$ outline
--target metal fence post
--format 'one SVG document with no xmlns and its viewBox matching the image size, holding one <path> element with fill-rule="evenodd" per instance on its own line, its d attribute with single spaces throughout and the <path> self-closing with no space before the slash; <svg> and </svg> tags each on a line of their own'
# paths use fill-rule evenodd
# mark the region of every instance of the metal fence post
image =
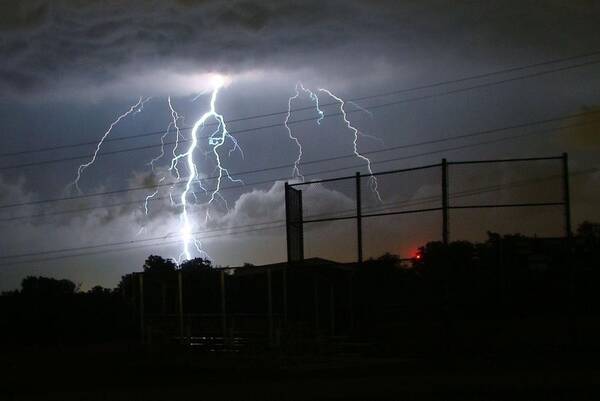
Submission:
<svg viewBox="0 0 600 401">
<path fill-rule="evenodd" d="M 568 327 L 571 343 L 573 346 L 577 345 L 578 339 L 576 316 L 577 303 L 576 298 L 576 282 L 573 255 L 573 238 L 571 222 L 570 197 L 568 159 L 568 155 L 566 152 L 562 154 L 562 174 L 563 192 L 565 237 L 566 241 L 567 250 L 568 276 L 569 274 L 568 293 L 569 306 L 568 315 Z"/>
<path fill-rule="evenodd" d="M 571 218 L 570 203 L 569 173 L 568 164 L 568 154 L 563 152 L 562 157 L 562 171 L 563 191 L 564 213 L 565 237 L 570 240 L 572 236 Z"/>
<path fill-rule="evenodd" d="M 288 182 L 285 182 L 284 187 L 284 200 L 285 206 L 286 228 L 286 242 L 287 258 L 289 264 L 292 261 L 291 258 L 290 229 L 290 213 L 289 186 Z"/>
<path fill-rule="evenodd" d="M 358 258 L 358 262 L 362 264 L 363 260 L 362 230 L 361 193 L 361 176 L 359 172 L 356 172 L 356 210 L 357 232 L 357 244 Z"/>
<path fill-rule="evenodd" d="M 441 165 L 442 171 L 442 220 L 442 240 L 444 245 L 448 245 L 449 241 L 449 228 L 448 230 L 449 218 L 448 185 L 448 169 L 447 160 L 444 158 Z"/>
</svg>

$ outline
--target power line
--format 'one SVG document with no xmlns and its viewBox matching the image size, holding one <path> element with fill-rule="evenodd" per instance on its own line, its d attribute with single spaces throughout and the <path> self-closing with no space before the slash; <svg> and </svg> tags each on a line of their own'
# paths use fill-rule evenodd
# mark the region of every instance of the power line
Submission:
<svg viewBox="0 0 600 401">
<path fill-rule="evenodd" d="M 177 241 L 162 241 L 156 244 L 148 244 L 114 249 L 110 249 L 98 251 L 83 252 L 81 253 L 42 258 L 30 260 L 0 263 L 0 267 L 7 266 L 12 266 L 20 264 L 37 263 L 83 256 L 89 256 L 97 254 L 105 254 L 109 252 L 115 252 L 129 250 L 133 249 L 150 247 L 159 245 L 161 246 L 171 244 L 180 243 L 181 241 Z M 208 236 L 204 236 L 197 239 L 207 239 L 248 233 L 268 230 L 285 227 L 284 223 L 275 226 L 265 227 L 229 233 L 217 234 Z"/>
<path fill-rule="evenodd" d="M 0 260 L 5 259 L 18 258 L 30 256 L 36 256 L 68 252 L 76 250 L 87 250 L 122 245 L 152 241 L 162 241 L 173 236 L 174 232 L 167 235 L 135 240 L 123 241 L 119 241 L 101 244 L 77 247 L 58 249 L 45 251 L 25 253 L 0 256 Z M 258 223 L 236 226 L 222 228 L 218 228 L 199 231 L 192 233 L 192 235 L 200 235 L 204 234 L 237 229 L 254 227 L 269 224 L 280 223 L 284 220 L 277 220 L 262 223 Z M 175 242 L 181 242 L 179 239 Z"/>
<path fill-rule="evenodd" d="M 480 131 L 453 137 L 421 142 L 412 144 L 407 144 L 380 150 L 365 152 L 362 153 L 368 155 L 423 145 L 443 142 L 451 140 L 491 134 L 518 128 L 526 127 L 580 117 L 585 115 L 599 113 L 600 111 L 589 112 L 574 114 L 563 117 L 559 117 Z M 169 183 L 165 184 L 160 184 L 151 187 L 143 186 L 86 194 L 69 196 L 65 197 L 24 202 L 0 205 L 0 209 L 41 204 L 46 203 L 73 200 L 101 196 L 111 195 L 139 190 L 146 190 L 163 187 L 169 187 L 175 185 L 179 185 L 179 183 Z M 391 162 L 440 153 L 449 150 L 454 150 L 496 142 L 485 142 L 433 151 L 380 161 L 373 161 L 374 164 Z M 277 166 L 234 173 L 231 175 L 238 176 L 269 171 L 284 168 L 291 167 L 291 164 Z M 597 123 L 598 121 L 585 123 L 532 132 L 525 135 L 533 135 Z M 353 154 L 315 160 L 301 163 L 301 165 L 305 165 L 342 159 L 356 156 Z M 351 168 L 361 168 L 365 166 L 361 165 L 353 165 L 340 168 L 320 171 L 303 175 L 307 176 L 339 171 Z M 273 182 L 276 180 L 267 180 L 267 181 L 249 184 L 250 185 L 256 185 Z M 218 177 L 214 176 L 212 177 L 206 177 L 205 180 L 215 179 Z M 509 138 L 519 138 L 524 135 Z M 236 185 L 235 188 L 241 187 L 241 185 Z M 281 179 L 286 179 L 290 177 L 278 178 Z M 233 187 L 224 187 L 224 189 Z"/>
<path fill-rule="evenodd" d="M 93 252 L 89 252 L 23 261 L 0 263 L 1 266 L 38 262 L 97 254 L 103 254 L 110 251 L 120 251 L 147 247 L 152 246 L 159 246 L 180 243 L 180 240 L 168 241 L 163 241 L 171 235 L 136 240 L 124 241 L 78 247 L 66 248 L 55 250 L 1 256 L 0 259 L 4 259 L 28 257 L 84 250 L 88 250 L 160 240 L 161 242 L 153 244 L 105 250 Z M 451 194 L 450 199 L 466 197 L 489 192 L 494 192 L 498 190 L 503 189 L 522 186 L 534 182 L 539 182 L 558 178 L 562 175 L 553 175 L 543 178 L 536 178 L 516 181 L 509 184 L 502 184 L 472 189 Z M 400 205 L 405 207 L 419 205 L 426 203 L 429 199 L 439 201 L 441 195 L 435 195 L 412 200 L 392 202 L 388 203 L 384 206 L 365 208 L 364 211 L 388 210 L 387 206 Z M 196 235 L 245 228 L 249 228 L 280 223 L 284 221 L 280 219 L 270 221 L 238 226 L 227 227 L 223 228 L 199 231 L 191 234 Z M 229 232 L 217 235 L 209 236 L 204 236 L 198 239 L 202 239 L 234 235 L 284 227 L 286 224 L 279 224 L 275 226 L 262 227 L 249 230 Z M 572 172 L 571 176 L 593 173 L 600 171 L 598 168 L 589 169 Z M 324 213 L 307 216 L 312 217 L 341 214 L 354 211 L 354 209 L 348 209 L 332 213 Z"/>
<path fill-rule="evenodd" d="M 391 96 L 409 92 L 464 82 L 523 70 L 553 64 L 599 55 L 600 51 L 540 62 L 527 65 L 508 68 L 451 80 L 441 81 L 393 91 L 347 99 L 347 101 L 352 102 Z M 600 60 L 592 60 L 586 62 L 565 66 L 559 68 L 531 73 L 524 75 L 462 88 L 440 93 L 415 97 L 368 107 L 370 110 L 410 102 L 428 99 L 502 84 L 525 79 L 600 63 Z M 26 154 L 65 149 L 89 145 L 96 145 L 98 140 L 71 144 L 59 145 L 29 150 L 0 153 L 0 157 L 16 156 Z M 121 137 L 104 139 L 104 143 L 132 139 L 149 136 L 164 135 L 165 129 Z M 254 115 L 228 120 L 225 123 L 232 123 L 287 114 L 287 110 Z M 274 124 L 229 132 L 237 135 L 241 133 L 249 132 L 282 126 L 282 123 Z M 316 120 L 316 118 L 308 118 L 289 122 L 293 124 Z M 306 107 L 294 108 L 292 112 L 311 110 L 315 107 Z M 336 101 L 319 105 L 323 107 L 337 105 Z M 64 160 L 77 160 L 90 156 L 86 155 Z M 348 113 L 362 112 L 362 109 L 349 110 Z M 148 146 L 132 148 L 128 151 L 148 148 Z M 339 112 L 327 115 L 331 116 L 342 115 Z M 190 130 L 192 127 L 183 127 L 179 130 Z M 205 124 L 210 127 L 216 124 Z M 156 148 L 161 145 L 152 145 Z M 101 154 L 113 154 L 117 152 Z"/>
<path fill-rule="evenodd" d="M 0 171 L 52 164 L 78 160 L 88 159 L 91 155 L 87 154 L 86 155 L 74 156 L 62 158 L 4 166 L 0 167 Z M 583 116 L 589 114 L 595 114 L 600 112 L 600 111 L 590 111 L 563 117 L 559 117 L 542 120 L 505 127 L 504 130 L 523 128 L 530 126 Z M 100 151 L 97 156 L 102 156 L 118 154 L 141 150 L 164 147 L 162 146 L 175 144 L 177 142 L 165 142 L 162 144 L 158 144 L 139 146 L 129 148 L 110 151 Z M 399 147 L 394 147 L 389 149 L 397 149 L 436 143 L 443 142 L 448 139 L 443 139 L 433 140 L 415 144 L 403 145 Z M 259 127 L 237 131 L 237 133 L 266 128 L 278 127 L 282 124 L 274 124 L 274 125 Z M 312 118 L 290 121 L 288 125 L 315 120 Z M 482 133 L 467 134 L 462 136 L 452 138 L 461 138 L 486 134 Z M 325 117 L 339 116 L 343 114 L 338 112 L 338 113 L 330 114 Z M 233 131 L 230 131 L 229 134 L 237 134 Z M 184 143 L 189 141 L 185 140 L 178 143 Z"/>
<path fill-rule="evenodd" d="M 153 241 L 162 241 L 159 243 L 150 245 L 161 245 L 170 242 L 164 242 L 164 240 L 172 236 L 172 233 L 166 235 L 136 240 L 123 241 L 119 241 L 101 244 L 58 249 L 44 251 L 15 254 L 0 256 L 0 260 L 18 258 L 55 254 L 59 253 L 104 248 Z M 191 234 L 193 235 L 197 235 L 215 232 L 226 231 L 236 229 L 254 227 L 264 225 L 280 223 L 285 221 L 280 219 L 276 220 L 239 226 L 228 227 L 217 229 L 213 229 L 198 231 Z M 354 211 L 354 209 L 348 209 L 334 212 L 333 215 Z M 401 202 L 388 203 L 386 206 L 391 206 L 399 203 L 401 204 L 406 203 L 410 205 L 411 202 Z M 328 213 L 326 214 L 319 214 L 308 216 L 305 218 L 313 217 L 326 216 L 332 213 Z M 371 210 L 377 211 L 383 207 L 375 207 L 373 208 L 365 208 L 364 211 Z M 171 243 L 181 243 L 180 239 L 175 241 Z M 420 202 L 416 202 L 418 205 Z"/>
</svg>

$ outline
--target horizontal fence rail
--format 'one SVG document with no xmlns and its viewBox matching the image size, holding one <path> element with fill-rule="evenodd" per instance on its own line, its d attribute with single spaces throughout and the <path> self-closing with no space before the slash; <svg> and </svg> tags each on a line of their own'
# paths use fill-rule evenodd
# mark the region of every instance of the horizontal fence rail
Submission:
<svg viewBox="0 0 600 401">
<path fill-rule="evenodd" d="M 371 174 L 362 174 L 358 172 L 354 175 L 338 177 L 295 183 L 286 183 L 286 202 L 288 235 L 287 237 L 288 249 L 301 249 L 294 254 L 303 256 L 303 244 L 304 240 L 302 226 L 306 224 L 352 220 L 356 220 L 357 258 L 359 263 L 363 261 L 362 240 L 362 219 L 376 217 L 435 212 L 442 212 L 442 242 L 447 245 L 450 241 L 449 224 L 449 210 L 505 208 L 555 207 L 562 206 L 564 215 L 564 230 L 566 238 L 570 238 L 572 234 L 571 229 L 570 204 L 568 172 L 568 155 L 564 153 L 559 156 L 496 159 L 478 160 L 448 161 L 444 159 L 439 163 L 425 165 L 407 168 L 384 171 Z M 561 189 L 563 201 L 541 202 L 492 203 L 464 205 L 454 205 L 450 204 L 451 195 L 448 189 L 450 175 L 449 171 L 451 166 L 466 165 L 539 162 L 540 161 L 560 161 L 562 169 L 561 177 L 562 181 Z M 440 168 L 441 207 L 386 211 L 371 213 L 364 213 L 361 202 L 361 179 L 381 176 L 405 173 Z M 302 196 L 301 187 L 317 184 L 345 181 L 355 180 L 356 212 L 350 215 L 335 217 L 312 218 L 304 219 L 301 200 Z M 293 205 L 289 204 L 288 191 L 294 191 L 300 200 Z M 289 235 L 293 226 L 299 234 Z M 288 254 L 288 261 L 293 262 L 299 260 L 292 258 Z M 288 212 L 293 208 L 298 208 L 298 204 L 300 208 L 293 213 Z M 291 215 L 300 217 L 292 219 Z M 347 210 L 349 214 L 354 210 Z"/>
</svg>

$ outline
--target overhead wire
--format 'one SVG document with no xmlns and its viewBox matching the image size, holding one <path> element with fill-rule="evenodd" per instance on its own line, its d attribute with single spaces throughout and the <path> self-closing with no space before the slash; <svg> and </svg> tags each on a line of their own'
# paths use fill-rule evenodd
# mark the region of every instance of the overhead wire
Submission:
<svg viewBox="0 0 600 401">
<path fill-rule="evenodd" d="M 600 51 L 588 53 L 520 66 L 512 67 L 455 79 L 442 81 L 381 93 L 351 98 L 347 99 L 348 102 L 353 102 L 391 96 L 415 91 L 474 80 L 563 62 L 600 55 Z M 394 101 L 367 107 L 371 110 L 409 102 L 418 101 L 502 84 L 582 67 L 599 64 L 600 60 L 591 60 L 581 63 L 564 66 L 558 68 L 530 73 L 528 74 L 456 89 L 448 91 Z M 32 153 L 37 153 L 97 144 L 97 141 L 88 141 L 71 144 L 57 145 L 35 149 L 0 153 L 0 157 L 17 156 Z M 224 121 L 228 124 L 287 114 L 287 110 L 247 116 Z M 165 129 L 121 137 L 108 138 L 103 141 L 105 143 L 149 136 L 164 135 Z M 229 133 L 237 135 L 243 133 L 272 128 L 281 127 L 283 123 L 269 125 L 232 131 Z M 318 119 L 313 117 L 289 122 L 295 124 Z M 306 107 L 294 108 L 292 112 L 311 110 L 315 107 Z M 148 149 L 150 145 L 127 149 L 127 151 Z M 339 104 L 334 102 L 320 104 L 321 108 Z M 64 160 L 77 160 L 81 158 L 89 157 L 89 155 L 73 157 Z M 347 111 L 347 113 L 362 112 L 361 108 Z M 193 127 L 181 127 L 180 130 L 189 130 Z M 331 116 L 342 115 L 338 112 L 327 115 Z M 153 147 L 162 146 L 156 143 Z M 102 153 L 98 154 L 115 154 L 115 153 Z M 215 125 L 211 123 L 206 126 Z"/>
<path fill-rule="evenodd" d="M 600 111 L 591 111 L 593 112 L 579 113 L 565 116 L 490 129 L 456 136 L 426 141 L 410 144 L 406 144 L 379 150 L 362 152 L 362 154 L 370 155 L 413 147 L 490 134 L 521 128 L 580 117 L 600 113 Z M 181 184 L 173 183 L 163 183 L 152 186 L 141 186 L 84 194 L 30 201 L 5 204 L 0 204 L 0 209 L 4 209 L 55 202 L 83 199 L 100 196 L 105 196 L 141 190 L 148 190 L 153 188 L 170 187 Z M 498 140 L 463 145 L 456 147 L 448 148 L 401 157 L 378 161 L 374 160 L 372 164 L 385 163 L 436 154 L 446 151 L 450 151 L 502 141 L 503 137 Z M 598 123 L 600 121 L 592 121 L 573 125 L 546 129 L 507 138 L 511 139 L 551 132 Z M 241 176 L 291 167 L 291 163 L 283 165 L 238 172 L 231 172 L 232 176 Z M 301 162 L 300 165 L 306 165 L 354 157 L 354 153 L 346 155 Z M 362 164 L 343 167 L 304 174 L 309 176 L 345 170 L 351 168 L 363 168 Z M 282 178 L 247 184 L 256 185 L 274 182 L 281 179 L 285 179 L 290 177 Z M 204 180 L 216 179 L 216 177 L 205 177 Z M 236 185 L 235 188 L 241 187 L 244 185 Z M 229 186 L 221 189 L 233 188 Z"/>
<path fill-rule="evenodd" d="M 163 246 L 169 244 L 180 243 L 180 240 L 164 241 L 173 235 L 168 233 L 167 235 L 135 240 L 122 241 L 100 244 L 43 251 L 0 256 L 0 260 L 47 255 L 52 254 L 121 246 L 153 241 L 160 241 L 159 243 L 136 246 L 133 249 L 151 246 Z M 285 227 L 285 223 L 276 226 L 262 227 L 258 228 L 257 226 L 270 225 L 285 222 L 280 219 L 244 225 L 202 230 L 192 233 L 199 236 L 199 240 L 217 237 L 227 236 Z M 560 178 L 560 174 L 545 177 L 521 180 L 506 184 L 502 184 L 472 189 L 451 194 L 449 199 L 454 199 L 472 196 L 525 185 L 535 182 L 540 182 Z M 432 195 L 432 196 L 402 201 L 390 202 L 383 206 L 367 207 L 364 211 L 376 212 L 382 210 L 389 210 L 389 206 L 404 207 L 422 205 L 422 204 L 440 200 L 440 195 Z M 336 215 L 355 211 L 355 209 L 346 209 L 341 211 L 316 214 L 305 216 L 309 218 Z M 0 266 L 55 260 L 55 257 L 31 260 L 1 263 Z M 571 172 L 571 176 L 582 175 L 599 172 L 600 168 L 593 168 Z M 104 253 L 108 250 L 91 253 L 80 253 L 69 255 L 62 255 L 57 259 L 90 255 L 91 254 Z M 209 236 L 203 234 L 226 231 L 224 234 Z M 254 227 L 254 229 L 239 232 L 234 230 Z M 125 248 L 117 248 L 116 251 L 125 250 Z"/>
</svg>

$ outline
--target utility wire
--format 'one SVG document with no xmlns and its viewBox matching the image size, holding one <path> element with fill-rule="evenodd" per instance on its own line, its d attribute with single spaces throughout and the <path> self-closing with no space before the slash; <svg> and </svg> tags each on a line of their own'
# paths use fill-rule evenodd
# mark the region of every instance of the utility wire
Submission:
<svg viewBox="0 0 600 401">
<path fill-rule="evenodd" d="M 23 163 L 5 166 L 0 166 L 0 171 L 18 169 L 29 167 L 60 163 L 69 161 L 82 160 L 87 159 L 93 155 L 88 154 L 34 162 Z M 595 114 L 600 113 L 600 111 L 589 111 L 575 114 L 564 117 L 557 117 L 505 127 L 504 130 L 520 128 L 567 119 L 574 118 L 590 114 Z M 97 156 L 102 156 L 118 154 L 147 149 L 158 148 L 178 143 L 173 141 L 160 144 L 147 145 L 109 151 L 104 151 L 98 152 Z M 446 138 L 413 144 L 403 145 L 396 147 L 388 148 L 391 150 L 442 142 L 449 140 Z M 458 139 L 473 136 L 481 135 L 488 132 L 476 132 L 476 133 L 453 137 Z M 288 125 L 308 121 L 314 121 L 313 117 L 289 122 Z M 250 129 L 251 130 L 282 126 L 278 123 L 273 125 L 254 128 Z M 327 115 L 325 117 L 339 116 L 343 114 L 339 112 Z M 188 140 L 178 141 L 179 144 L 188 142 Z M 236 132 L 230 130 L 229 134 L 235 134 Z M 497 130 L 490 130 L 490 133 L 497 132 Z M 238 132 L 245 132 L 248 130 L 239 130 Z"/>
<path fill-rule="evenodd" d="M 402 145 L 374 151 L 361 152 L 369 155 L 412 147 L 448 141 L 451 140 L 491 134 L 509 130 L 579 117 L 590 114 L 600 113 L 600 111 L 574 114 L 563 117 L 559 117 L 503 127 L 470 133 L 453 137 Z M 148 190 L 163 187 L 170 187 L 174 185 L 180 185 L 180 183 L 166 183 L 150 187 L 146 186 L 141 186 L 122 189 L 48 199 L 16 203 L 0 205 L 0 209 L 4 209 L 25 206 L 47 203 L 80 199 L 110 195 L 141 190 Z M 373 161 L 374 164 L 391 162 L 440 153 L 449 150 L 456 150 L 491 143 L 496 143 L 496 141 L 469 144 L 458 147 L 449 148 L 380 161 Z M 283 165 L 234 173 L 230 173 L 234 176 L 239 176 L 290 167 L 290 164 Z M 585 123 L 537 131 L 525 134 L 525 136 L 551 132 L 596 123 L 596 122 Z M 353 154 L 315 160 L 301 163 L 301 165 L 305 165 L 342 159 L 356 156 Z M 310 176 L 344 170 L 351 168 L 361 168 L 365 166 L 361 165 L 353 165 L 340 168 L 320 171 L 303 175 Z M 261 182 L 252 183 L 247 185 L 256 185 L 273 182 L 278 179 Z M 218 178 L 215 176 L 203 178 L 207 180 Z M 510 139 L 523 137 L 523 135 L 513 137 L 509 137 Z M 244 185 L 236 185 L 234 188 L 242 187 Z M 231 188 L 233 187 L 224 187 L 221 189 Z M 286 179 L 290 177 L 283 177 L 282 179 Z"/>
<path fill-rule="evenodd" d="M 483 74 L 477 76 L 467 77 L 450 81 L 444 81 L 432 84 L 385 93 L 357 98 L 348 99 L 354 101 L 393 95 L 394 94 L 433 87 L 447 84 L 460 82 L 473 79 L 481 78 L 501 73 L 506 73 L 542 65 L 573 59 L 580 57 L 585 57 L 585 55 L 580 56 L 574 56 L 569 58 L 554 60 L 527 66 L 516 67 L 509 69 Z M 399 102 L 392 102 L 371 107 L 371 109 L 376 108 L 385 107 L 392 104 L 397 104 L 410 101 L 421 100 L 442 95 L 456 93 L 468 90 L 485 87 L 527 78 L 548 74 L 553 72 L 562 71 L 583 66 L 600 63 L 600 61 L 592 61 L 575 65 L 563 67 L 555 70 L 543 71 L 523 76 L 510 78 L 500 81 L 463 88 L 440 94 L 430 95 L 409 99 L 405 99 Z M 0 154 L 0 156 L 5 156 L 39 152 L 46 150 L 51 150 L 68 147 L 82 146 L 89 143 L 82 143 L 80 144 L 65 145 L 57 147 L 18 152 Z M 242 121 L 257 118 L 278 115 L 284 112 L 276 112 L 263 115 L 251 116 L 234 120 L 228 122 Z M 257 231 L 257 230 L 277 228 L 281 226 L 269 227 L 254 230 L 248 230 L 240 233 Z M 59 256 L 58 258 L 83 256 L 85 254 L 79 254 L 75 255 L 69 255 Z M 459 139 L 463 137 L 472 136 L 470 135 L 457 136 L 449 139 Z M 295 111 L 311 109 L 313 107 L 306 107 L 293 110 Z M 156 133 L 147 133 L 143 135 L 163 134 L 164 130 Z M 398 160 L 399 159 L 391 159 L 378 162 L 381 163 Z M 304 164 L 320 162 L 328 159 L 321 160 L 303 163 Z M 428 141 L 431 143 L 437 143 L 445 140 L 440 140 Z M 11 257 L 24 257 L 26 254 L 14 255 Z M 36 261 L 23 261 L 15 263 L 32 263 Z M 403 146 L 405 147 L 422 145 L 422 143 Z M 258 127 L 250 130 L 264 129 L 270 127 Z M 131 138 L 131 137 L 125 138 L 114 138 L 114 140 L 119 140 Z M 66 250 L 56 250 L 52 253 L 63 252 Z M 453 150 L 458 148 L 443 149 L 442 151 Z M 342 156 L 335 158 L 329 160 L 343 158 L 349 156 Z M 587 56 L 598 54 L 599 52 L 587 54 Z M 343 169 L 353 168 L 354 166 L 343 167 Z M 260 223 L 254 225 L 262 225 L 271 223 Z M 224 235 L 232 235 L 236 233 L 225 233 Z M 333 105 L 334 103 L 329 104 L 323 104 L 323 106 Z M 386 149 L 381 151 L 395 150 L 393 149 Z M 236 227 L 231 227 L 224 230 L 229 230 Z M 283 168 L 282 167 L 275 167 L 269 169 Z M 108 251 L 104 250 L 99 253 L 105 253 Z M 295 123 L 305 122 L 297 120 Z M 95 141 L 88 144 L 97 144 Z M 265 171 L 266 170 L 258 170 L 254 172 Z M 316 174 L 322 174 L 323 172 L 313 173 Z M 134 149 L 128 149 L 124 151 L 130 151 Z M 424 155 L 412 155 L 412 157 Z M 122 244 L 132 243 L 130 242 L 120 243 Z M 304 121 L 314 120 L 311 118 Z M 280 123 L 274 126 L 281 126 Z M 503 139 L 513 139 L 511 138 L 500 138 Z M 81 247 L 80 250 L 88 247 Z M 45 262 L 49 258 L 44 258 Z M 494 143 L 495 141 L 485 143 Z M 471 144 L 471 146 L 480 144 Z M 394 147 L 397 149 L 402 147 Z M 368 153 L 376 153 L 377 151 Z M 334 115 L 339 115 L 339 112 Z M 0 264 L 1 267 L 5 264 Z M 153 246 L 160 244 L 153 244 Z M 108 245 L 101 245 L 105 247 Z M 3 205 L 2 207 L 7 207 Z M 0 258 L 9 258 L 7 257 Z"/>
<path fill-rule="evenodd" d="M 508 68 L 451 80 L 441 81 L 393 91 L 347 99 L 348 102 L 353 102 L 391 96 L 415 91 L 479 79 L 563 62 L 600 55 L 600 50 L 589 53 L 545 61 L 527 65 Z M 582 63 L 565 66 L 559 68 L 531 73 L 524 75 L 462 88 L 440 93 L 410 98 L 368 107 L 370 110 L 410 102 L 428 99 L 501 84 L 544 75 L 600 63 L 600 60 L 592 60 Z M 97 144 L 97 140 L 62 145 L 58 145 L 29 150 L 0 153 L 0 157 L 6 157 L 64 149 Z M 287 114 L 287 110 L 254 115 L 227 120 L 226 124 Z M 120 137 L 104 139 L 104 143 L 132 139 L 149 136 L 163 135 L 166 130 L 161 130 Z M 232 135 L 283 126 L 279 123 L 254 128 L 232 131 Z M 294 124 L 316 120 L 316 118 L 309 118 L 290 122 Z M 292 109 L 293 112 L 315 109 L 311 106 Z M 339 103 L 332 102 L 319 104 L 322 107 L 337 105 Z M 346 112 L 349 113 L 362 112 L 362 110 L 357 109 Z M 189 130 L 193 127 L 181 127 L 180 131 Z M 90 155 L 67 159 L 76 160 Z M 131 150 L 144 149 L 148 147 L 138 147 Z M 327 116 L 339 115 L 342 113 L 334 113 Z M 210 127 L 216 124 L 205 124 Z"/>
<path fill-rule="evenodd" d="M 79 251 L 142 243 L 152 241 L 162 241 L 156 244 L 145 245 L 142 247 L 180 243 L 180 240 L 172 241 L 164 241 L 173 235 L 168 233 L 167 235 L 136 240 L 122 241 L 100 244 L 44 251 L 0 256 L 0 259 L 8 259 L 37 256 L 68 252 Z M 450 195 L 450 199 L 455 199 L 472 196 L 485 193 L 494 192 L 502 189 L 518 187 L 533 183 L 560 178 L 562 176 L 557 174 L 541 178 L 535 178 L 515 181 L 508 184 L 501 184 L 462 191 Z M 272 227 L 265 227 L 255 228 L 258 226 L 269 225 L 283 222 L 285 221 L 280 219 L 271 221 L 257 223 L 198 231 L 191 235 L 196 235 L 247 228 L 254 228 L 256 229 L 239 232 L 240 233 L 260 231 L 266 229 L 271 229 L 286 226 L 282 224 Z M 389 210 L 391 206 L 402 207 L 415 206 L 434 201 L 440 201 L 440 195 L 434 195 L 417 199 L 402 201 L 390 202 L 382 206 L 364 208 L 363 211 L 370 211 Z M 305 216 L 308 218 L 337 215 L 354 211 L 356 209 L 347 209 L 331 213 L 324 213 Z M 597 167 L 573 172 L 569 176 L 575 176 L 593 173 L 600 171 Z M 12 263 L 0 263 L 1 266 L 12 264 L 29 263 L 47 260 L 54 260 L 54 258 L 45 258 L 32 261 L 19 261 Z M 63 255 L 58 258 L 72 257 L 88 255 L 88 252 L 83 254 Z M 214 236 L 216 237 L 239 234 L 236 231 Z M 213 238 L 213 236 L 203 236 L 197 239 Z M 104 251 L 96 252 L 97 253 L 104 253 Z"/>
<path fill-rule="evenodd" d="M 115 249 L 107 249 L 98 251 L 84 252 L 75 254 L 63 255 L 36 259 L 11 262 L 0 263 L 0 267 L 17 265 L 22 264 L 46 262 L 55 260 L 59 260 L 76 257 L 87 256 L 112 252 L 124 251 L 133 249 L 157 246 L 179 243 L 182 242 L 179 240 L 175 240 L 171 241 L 161 241 L 161 243 L 140 245 Z M 285 227 L 284 223 L 276 226 L 265 227 L 229 233 L 217 234 L 197 238 L 201 240 L 227 236 L 236 235 L 268 230 Z"/>
<path fill-rule="evenodd" d="M 173 238 L 174 233 L 170 233 L 165 235 L 142 239 L 138 239 L 126 241 L 118 241 L 101 244 L 77 247 L 66 248 L 44 251 L 25 253 L 0 256 L 0 260 L 5 259 L 18 258 L 30 256 L 36 256 L 74 251 L 75 250 L 88 250 L 123 245 L 153 241 L 162 241 L 169 238 Z M 210 233 L 247 228 L 251 228 L 267 224 L 281 223 L 285 220 L 277 220 L 265 222 L 236 226 L 203 230 L 192 233 L 192 235 L 200 235 Z M 182 242 L 179 239 L 175 242 Z"/>
<path fill-rule="evenodd" d="M 525 137 L 537 134 L 545 133 L 558 130 L 558 129 L 540 131 L 503 138 L 495 140 L 442 149 L 434 151 L 427 152 L 389 159 L 377 161 L 372 161 L 372 164 L 379 164 L 392 162 L 417 158 L 429 155 L 468 148 L 478 146 L 498 143 L 507 140 L 519 139 Z M 342 171 L 350 169 L 363 168 L 365 165 L 352 165 L 348 166 L 326 170 L 321 170 L 316 172 L 303 174 L 305 177 L 312 176 L 317 176 L 322 174 Z M 284 180 L 290 177 L 281 177 L 279 178 L 255 182 L 247 184 L 254 186 L 272 183 L 279 180 Z M 222 191 L 226 190 L 239 189 L 244 187 L 244 185 L 235 185 L 220 188 Z M 159 197 L 157 198 L 153 198 L 154 200 L 167 199 L 167 197 Z M 134 203 L 140 203 L 144 201 L 140 200 Z M 133 202 L 125 202 L 122 204 L 129 204 Z M 94 207 L 97 208 L 105 208 L 104 206 Z M 13 218 L 8 218 L 7 221 L 9 221 Z M 59 212 L 55 214 L 63 214 Z"/>
</svg>

